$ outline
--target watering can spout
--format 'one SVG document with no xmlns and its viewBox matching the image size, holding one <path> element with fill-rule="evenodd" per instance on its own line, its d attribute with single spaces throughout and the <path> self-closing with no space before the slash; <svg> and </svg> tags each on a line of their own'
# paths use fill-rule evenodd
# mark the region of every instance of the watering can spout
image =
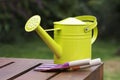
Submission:
<svg viewBox="0 0 120 80">
<path fill-rule="evenodd" d="M 53 52 L 57 58 L 60 58 L 60 56 L 62 52 L 61 46 L 54 41 L 48 34 L 40 25 L 40 23 L 41 19 L 39 15 L 34 15 L 36 16 L 31 17 L 27 22 L 25 26 L 25 30 L 28 32 L 34 31 L 35 30 L 38 34 L 48 46 Z"/>
</svg>

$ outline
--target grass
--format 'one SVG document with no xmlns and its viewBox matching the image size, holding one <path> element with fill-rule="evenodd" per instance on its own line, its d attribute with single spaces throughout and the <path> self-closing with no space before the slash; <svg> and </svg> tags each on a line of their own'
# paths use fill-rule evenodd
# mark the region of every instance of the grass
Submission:
<svg viewBox="0 0 120 80">
<path fill-rule="evenodd" d="M 94 51 L 92 51 L 93 57 L 94 58 L 99 57 L 103 59 L 101 60 L 107 60 L 113 58 L 111 57 L 116 57 L 115 54 L 115 53 L 118 49 L 119 48 L 119 44 L 114 42 L 108 41 L 98 41 L 94 43 L 93 46 L 92 50 Z"/>
<path fill-rule="evenodd" d="M 47 46 L 41 41 L 34 41 L 32 42 L 21 43 L 13 44 L 1 44 L 0 51 L 0 56 L 3 57 L 10 57 L 25 58 L 42 58 L 46 59 L 46 58 L 50 59 L 54 58 L 52 56 L 54 55 L 52 53 Z"/>
<path fill-rule="evenodd" d="M 91 46 L 93 46 L 92 49 L 92 58 L 96 58 L 99 57 L 103 60 L 104 64 L 104 80 L 119 80 L 120 78 L 120 71 L 119 67 L 120 69 L 120 63 L 119 65 L 120 60 L 120 56 L 115 56 L 115 54 L 114 54 L 119 47 L 119 44 L 117 43 L 112 42 L 108 41 L 97 41 Z M 0 48 L 0 57 L 10 57 L 25 58 L 40 58 L 49 59 L 53 59 L 53 55 L 52 53 L 43 41 L 39 40 L 35 41 L 31 41 L 30 43 L 30 41 L 25 43 L 9 44 L 0 44 L 1 45 Z"/>
<path fill-rule="evenodd" d="M 105 75 L 104 80 L 120 80 L 120 68 L 119 70 L 120 66 L 120 63 L 119 65 L 120 61 L 120 58 L 112 58 L 112 59 L 104 61 L 105 65 L 104 66 L 104 77 Z"/>
<path fill-rule="evenodd" d="M 43 58 L 48 59 L 46 58 L 51 59 L 54 57 L 52 57 L 53 55 L 49 48 L 48 48 L 46 44 L 44 44 L 44 42 L 40 40 L 35 40 L 37 41 L 26 42 L 22 43 L 10 44 L 0 44 L 1 45 L 0 48 L 0 56 L 3 57 L 13 57 L 28 58 Z M 96 41 L 98 42 L 96 42 L 91 46 L 93 46 L 92 49 L 92 54 L 93 58 L 99 57 L 103 59 L 101 60 L 105 60 L 109 59 L 114 56 L 115 51 L 118 49 L 119 45 L 119 44 L 108 42 Z"/>
</svg>

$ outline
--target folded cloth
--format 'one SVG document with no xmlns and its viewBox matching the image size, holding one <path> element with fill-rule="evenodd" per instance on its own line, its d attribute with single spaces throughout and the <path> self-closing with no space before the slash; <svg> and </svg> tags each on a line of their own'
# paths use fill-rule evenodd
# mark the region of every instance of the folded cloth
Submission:
<svg viewBox="0 0 120 80">
<path fill-rule="evenodd" d="M 69 70 L 75 70 L 79 69 L 86 68 L 97 65 L 101 63 L 101 59 L 99 58 L 91 60 L 90 59 L 86 59 L 73 61 L 62 64 L 42 64 L 34 69 L 36 71 L 56 71 Z"/>
</svg>

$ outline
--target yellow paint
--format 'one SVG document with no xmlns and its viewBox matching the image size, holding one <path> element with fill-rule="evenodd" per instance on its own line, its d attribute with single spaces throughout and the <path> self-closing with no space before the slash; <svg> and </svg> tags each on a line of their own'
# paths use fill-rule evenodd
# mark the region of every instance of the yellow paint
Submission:
<svg viewBox="0 0 120 80">
<path fill-rule="evenodd" d="M 34 16 L 28 20 L 25 26 L 25 30 L 28 32 L 34 31 L 35 29 L 38 34 L 44 41 L 53 52 L 54 54 L 54 63 L 60 64 L 63 63 L 75 60 L 82 59 L 91 58 L 91 49 L 92 43 L 96 40 L 97 34 L 97 26 L 96 28 L 97 23 L 96 18 L 93 16 L 87 15 L 83 16 L 73 17 L 67 18 L 61 21 L 55 22 L 54 23 L 54 29 L 50 29 L 45 31 L 39 24 L 41 19 L 39 15 L 36 15 Z M 46 31 L 52 31 L 50 30 L 54 30 L 54 39 L 53 39 L 48 35 Z M 93 37 L 92 34 L 92 29 L 93 31 Z"/>
</svg>

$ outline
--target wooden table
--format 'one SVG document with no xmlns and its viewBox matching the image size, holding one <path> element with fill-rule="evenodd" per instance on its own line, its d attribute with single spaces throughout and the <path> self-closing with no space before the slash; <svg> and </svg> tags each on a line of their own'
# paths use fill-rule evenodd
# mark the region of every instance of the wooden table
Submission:
<svg viewBox="0 0 120 80">
<path fill-rule="evenodd" d="M 92 67 L 88 69 L 73 71 L 51 72 L 39 72 L 32 70 L 36 67 L 42 64 L 43 63 L 52 63 L 53 61 L 53 60 L 37 59 L 25 59 L 21 58 L 23 59 L 19 58 L 0 58 L 0 80 L 103 80 L 103 64 L 101 64 L 97 66 Z"/>
</svg>

